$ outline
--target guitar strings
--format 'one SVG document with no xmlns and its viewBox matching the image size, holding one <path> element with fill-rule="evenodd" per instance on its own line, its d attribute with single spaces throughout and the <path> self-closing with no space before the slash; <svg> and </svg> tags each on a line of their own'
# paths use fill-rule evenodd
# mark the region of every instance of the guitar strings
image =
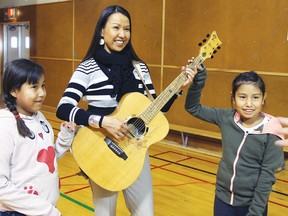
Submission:
<svg viewBox="0 0 288 216">
<path fill-rule="evenodd" d="M 185 72 L 183 70 L 178 77 L 164 90 L 164 92 L 157 97 L 154 102 L 156 106 L 152 103 L 140 114 L 139 118 L 127 126 L 129 126 L 129 134 L 135 138 L 139 137 L 139 135 L 143 135 L 145 132 L 146 125 L 150 124 L 149 123 L 155 116 L 163 107 L 164 105 L 160 102 L 163 101 L 168 101 L 178 89 L 180 87 L 179 84 L 183 85 L 183 84 L 187 79 L 188 78 Z M 193 68 L 198 65 L 203 61 L 203 58 L 199 54 L 192 63 L 188 65 L 188 67 Z M 156 102 L 161 101 L 158 103 Z"/>
<path fill-rule="evenodd" d="M 129 134 L 130 134 L 135 138 L 139 137 L 139 135 L 143 135 L 145 132 L 146 125 L 150 124 L 149 123 L 153 118 L 163 107 L 163 103 L 157 103 L 160 99 L 160 101 L 166 100 L 168 101 L 178 89 L 180 87 L 177 85 L 173 85 L 174 83 L 178 84 L 181 83 L 181 85 L 187 80 L 187 76 L 185 72 L 181 72 L 181 73 L 175 80 L 175 82 L 173 82 L 164 90 L 163 94 L 160 94 L 155 100 L 156 106 L 153 106 L 153 103 L 148 106 L 140 115 L 137 119 L 136 121 L 129 125 Z M 201 63 L 203 59 L 199 54 L 195 59 L 194 62 L 189 65 L 187 65 L 191 68 L 192 68 Z"/>
</svg>

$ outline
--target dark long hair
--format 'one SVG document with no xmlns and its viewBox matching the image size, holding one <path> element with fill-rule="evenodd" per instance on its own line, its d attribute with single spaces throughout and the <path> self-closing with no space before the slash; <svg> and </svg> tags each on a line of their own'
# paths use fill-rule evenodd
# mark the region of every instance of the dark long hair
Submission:
<svg viewBox="0 0 288 216">
<path fill-rule="evenodd" d="M 130 15 L 128 11 L 124 8 L 118 5 L 113 5 L 104 9 L 100 15 L 94 31 L 94 34 L 88 50 L 83 60 L 84 61 L 94 56 L 96 51 L 101 47 L 100 43 L 102 29 L 105 28 L 108 19 L 112 14 L 116 13 L 120 13 L 127 17 L 129 19 L 130 27 L 130 39 L 127 45 L 127 47 L 131 49 L 132 58 L 139 61 L 140 59 L 137 55 L 133 48 L 131 40 L 132 38 L 132 24 Z"/>
<path fill-rule="evenodd" d="M 27 82 L 30 84 L 36 84 L 44 73 L 42 66 L 30 60 L 26 59 L 18 59 L 8 62 L 5 66 L 5 70 L 2 79 L 2 93 L 1 98 L 6 107 L 13 113 L 17 122 L 17 126 L 19 134 L 25 137 L 30 135 L 30 129 L 26 126 L 24 121 L 20 117 L 18 112 L 16 108 L 16 98 L 11 95 L 11 92 L 15 90 L 20 90 L 23 84 Z"/>
</svg>

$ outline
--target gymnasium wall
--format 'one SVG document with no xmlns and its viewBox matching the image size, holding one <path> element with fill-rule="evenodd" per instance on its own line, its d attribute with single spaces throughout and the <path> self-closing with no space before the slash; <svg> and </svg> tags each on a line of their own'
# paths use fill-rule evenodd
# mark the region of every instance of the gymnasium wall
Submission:
<svg viewBox="0 0 288 216">
<path fill-rule="evenodd" d="M 173 81 L 180 72 L 180 67 L 186 64 L 188 58 L 198 55 L 200 47 L 198 45 L 208 34 L 215 30 L 223 44 L 212 60 L 208 59 L 204 62 L 208 70 L 208 80 L 202 98 L 202 103 L 209 106 L 222 107 L 230 107 L 231 81 L 240 72 L 254 70 L 262 74 L 267 86 L 267 98 L 265 111 L 276 116 L 288 116 L 287 108 L 288 104 L 288 64 L 287 60 L 288 52 L 288 0 L 278 0 L 276 5 L 274 1 L 264 0 L 225 0 L 211 1 L 189 0 L 102 0 L 74 0 L 65 2 L 19 7 L 19 21 L 30 21 L 31 45 L 31 58 L 43 65 L 46 72 L 47 89 L 48 93 L 45 104 L 48 108 L 55 109 L 74 70 L 84 56 L 90 43 L 99 14 L 107 5 L 120 4 L 130 12 L 132 19 L 132 42 L 137 53 L 149 66 L 156 90 L 159 94 L 169 84 Z M 169 122 L 174 124 L 214 131 L 220 131 L 215 126 L 201 121 L 187 114 L 184 108 L 187 86 L 184 95 L 177 100 L 167 115 Z M 4 22 L 3 8 L 0 12 L 0 22 Z M 85 107 L 85 103 L 80 104 Z"/>
</svg>

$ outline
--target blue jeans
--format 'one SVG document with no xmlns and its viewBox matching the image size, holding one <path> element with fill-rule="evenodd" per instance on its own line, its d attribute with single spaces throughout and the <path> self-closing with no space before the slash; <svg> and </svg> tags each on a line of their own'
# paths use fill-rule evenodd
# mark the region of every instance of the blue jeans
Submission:
<svg viewBox="0 0 288 216">
<path fill-rule="evenodd" d="M 215 196 L 214 205 L 214 216 L 245 216 L 248 212 L 249 210 L 249 206 L 237 207 L 239 206 L 234 206 L 227 204 Z M 262 216 L 267 216 L 268 208 L 266 204 L 266 208 Z"/>
<path fill-rule="evenodd" d="M 26 216 L 23 214 L 18 212 L 10 211 L 8 212 L 0 212 L 0 216 Z"/>
</svg>

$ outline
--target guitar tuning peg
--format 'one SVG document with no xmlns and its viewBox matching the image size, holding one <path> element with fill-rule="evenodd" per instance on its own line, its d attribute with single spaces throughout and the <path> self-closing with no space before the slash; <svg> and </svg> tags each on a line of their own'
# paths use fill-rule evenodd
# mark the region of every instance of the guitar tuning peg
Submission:
<svg viewBox="0 0 288 216">
<path fill-rule="evenodd" d="M 221 49 L 220 45 L 219 47 L 218 45 L 217 49 Z"/>
<path fill-rule="evenodd" d="M 202 46 L 202 43 L 201 42 L 197 45 Z"/>
<path fill-rule="evenodd" d="M 207 34 L 206 37 L 209 38 L 210 36 L 210 34 Z"/>
<path fill-rule="evenodd" d="M 203 42 L 204 44 L 207 40 L 208 39 L 203 39 L 202 43 Z"/>
<path fill-rule="evenodd" d="M 214 49 L 213 54 L 216 54 L 217 52 L 217 50 L 215 50 Z"/>
</svg>

